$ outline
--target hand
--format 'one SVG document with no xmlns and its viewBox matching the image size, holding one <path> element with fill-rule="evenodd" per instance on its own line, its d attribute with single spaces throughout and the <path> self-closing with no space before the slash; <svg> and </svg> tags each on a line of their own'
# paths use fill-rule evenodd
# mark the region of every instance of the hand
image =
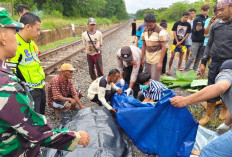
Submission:
<svg viewBox="0 0 232 157">
<path fill-rule="evenodd" d="M 99 52 L 101 50 L 101 46 L 97 46 L 96 48 Z"/>
<path fill-rule="evenodd" d="M 219 130 L 229 130 L 231 128 L 228 126 L 224 123 L 223 123 L 216 129 Z"/>
<path fill-rule="evenodd" d="M 87 108 L 83 105 L 79 105 L 80 108 L 82 109 Z"/>
<path fill-rule="evenodd" d="M 113 107 L 111 110 L 115 113 L 116 113 L 116 111 Z"/>
<path fill-rule="evenodd" d="M 187 97 L 178 96 L 171 98 L 171 101 L 170 101 L 173 106 L 176 107 L 180 107 L 178 108 L 183 107 L 184 107 L 188 104 L 186 98 Z"/>
<path fill-rule="evenodd" d="M 146 66 L 145 65 L 144 57 L 142 57 L 141 62 L 142 67 Z"/>
<path fill-rule="evenodd" d="M 75 99 L 70 98 L 69 102 L 72 104 L 76 104 L 76 103 Z"/>
<path fill-rule="evenodd" d="M 125 91 L 128 97 L 131 93 L 132 92 L 133 92 L 131 88 L 129 88 L 126 90 Z"/>
<path fill-rule="evenodd" d="M 67 103 L 64 107 L 63 109 L 66 110 L 66 109 L 70 109 L 71 105 L 70 103 Z"/>
<path fill-rule="evenodd" d="M 203 79 L 204 76 L 205 68 L 204 64 L 200 64 L 199 71 L 200 74 Z"/>
<path fill-rule="evenodd" d="M 176 47 L 180 48 L 178 47 L 182 44 L 179 42 L 177 42 Z"/>
<path fill-rule="evenodd" d="M 124 79 L 120 79 L 120 83 L 122 87 L 123 86 L 125 85 L 125 80 Z"/>
<path fill-rule="evenodd" d="M 216 17 L 214 15 L 210 20 L 210 24 L 211 24 L 215 21 Z"/>
<path fill-rule="evenodd" d="M 162 62 L 160 63 L 159 61 L 157 68 L 158 71 L 161 71 L 162 69 Z"/>
<path fill-rule="evenodd" d="M 198 25 L 196 27 L 197 32 L 198 31 L 202 30 L 203 27 Z"/>
<path fill-rule="evenodd" d="M 120 96 L 123 92 L 121 89 L 118 89 L 117 92 Z"/>
<path fill-rule="evenodd" d="M 83 131 L 78 131 L 81 137 L 81 138 L 78 144 L 83 145 L 83 147 L 85 147 L 89 144 L 90 140 L 89 135 L 87 132 Z"/>
</svg>

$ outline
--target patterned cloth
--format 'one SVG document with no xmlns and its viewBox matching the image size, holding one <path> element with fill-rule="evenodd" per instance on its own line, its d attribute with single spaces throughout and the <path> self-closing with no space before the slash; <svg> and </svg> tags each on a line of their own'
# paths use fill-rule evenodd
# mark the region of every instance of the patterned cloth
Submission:
<svg viewBox="0 0 232 157">
<path fill-rule="evenodd" d="M 160 100 L 162 95 L 161 96 L 161 92 L 167 89 L 167 87 L 161 83 L 157 81 L 153 80 L 150 80 L 150 83 L 149 88 L 150 89 L 146 90 L 141 89 L 142 93 L 143 94 L 145 98 L 149 98 L 148 97 L 153 100 L 157 101 Z"/>
<path fill-rule="evenodd" d="M 53 101 L 60 101 L 58 100 L 62 97 L 66 97 L 70 95 L 74 96 L 78 94 L 74 86 L 72 79 L 68 79 L 66 83 L 62 78 L 60 74 L 51 79 L 50 83 L 49 81 L 48 90 L 48 103 L 49 107 L 53 108 Z"/>
<path fill-rule="evenodd" d="M 5 156 L 16 157 L 20 156 L 31 157 L 37 157 L 41 156 L 40 146 L 50 147 L 50 148 L 66 150 L 73 150 L 77 145 L 81 137 L 79 133 L 74 131 L 70 131 L 67 129 L 52 129 L 45 116 L 37 113 L 33 110 L 34 107 L 34 103 L 30 94 L 24 84 L 12 73 L 10 69 L 6 64 L 6 63 L 0 60 L 0 125 L 0 156 Z"/>
<path fill-rule="evenodd" d="M 166 42 L 166 38 L 167 38 L 165 30 L 161 27 L 159 26 L 155 26 L 153 30 L 149 30 L 149 32 L 147 28 L 144 29 L 141 39 L 144 43 L 145 40 L 146 44 L 146 62 L 150 64 L 155 64 L 159 62 L 161 55 L 161 50 L 162 48 L 160 43 L 161 41 Z"/>
</svg>

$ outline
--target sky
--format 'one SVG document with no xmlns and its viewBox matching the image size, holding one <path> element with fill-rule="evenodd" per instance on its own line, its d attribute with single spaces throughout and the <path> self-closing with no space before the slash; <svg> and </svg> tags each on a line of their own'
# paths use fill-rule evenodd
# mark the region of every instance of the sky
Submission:
<svg viewBox="0 0 232 157">
<path fill-rule="evenodd" d="M 136 13 L 136 11 L 141 9 L 152 8 L 156 9 L 158 8 L 167 7 L 171 5 L 171 4 L 182 0 L 125 0 L 127 11 L 129 13 Z M 194 2 L 199 0 L 189 0 L 189 2 Z"/>
</svg>

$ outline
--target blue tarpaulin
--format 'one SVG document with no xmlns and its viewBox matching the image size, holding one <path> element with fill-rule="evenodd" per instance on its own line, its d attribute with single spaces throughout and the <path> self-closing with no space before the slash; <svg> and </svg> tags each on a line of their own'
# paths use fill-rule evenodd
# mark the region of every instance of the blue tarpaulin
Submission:
<svg viewBox="0 0 232 157">
<path fill-rule="evenodd" d="M 157 102 L 155 106 L 151 104 L 144 104 L 137 100 L 132 97 L 128 97 L 124 92 L 122 95 L 115 94 L 111 101 L 111 105 L 117 110 L 117 120 L 121 128 L 126 132 L 133 142 L 139 149 L 145 153 L 150 154 L 155 154 L 161 157 L 189 157 L 195 141 L 198 126 L 198 122 L 195 121 L 190 113 L 186 107 L 182 108 L 177 108 L 173 107 L 170 103 L 170 98 L 175 96 L 172 90 L 167 90 L 163 92 L 163 98 Z"/>
</svg>

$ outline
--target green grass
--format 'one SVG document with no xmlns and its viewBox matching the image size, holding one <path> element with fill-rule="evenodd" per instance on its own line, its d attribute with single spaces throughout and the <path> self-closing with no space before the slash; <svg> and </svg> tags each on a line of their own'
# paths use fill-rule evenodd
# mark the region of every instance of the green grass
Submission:
<svg viewBox="0 0 232 157">
<path fill-rule="evenodd" d="M 86 25 L 88 20 L 88 18 L 63 18 L 65 17 L 61 18 L 51 17 L 45 17 L 47 18 L 42 18 L 41 20 L 42 30 L 49 29 L 49 30 L 57 28 L 61 28 L 71 24 L 73 23 L 75 25 Z M 97 24 L 109 24 L 114 22 L 109 19 L 105 18 L 96 18 Z"/>
<path fill-rule="evenodd" d="M 44 30 L 51 30 L 57 28 L 62 28 L 67 26 L 71 24 L 78 25 L 87 25 L 88 18 L 77 18 L 79 17 L 73 18 L 69 18 L 60 16 L 48 15 L 43 15 L 41 16 L 39 15 L 41 19 L 41 29 Z M 105 24 L 110 24 L 118 21 L 113 20 L 105 18 L 98 18 L 97 16 L 96 20 L 98 25 Z M 11 18 L 15 20 L 18 19 L 18 16 L 15 15 Z"/>
<path fill-rule="evenodd" d="M 50 43 L 46 45 L 40 46 L 39 45 L 39 49 L 42 53 L 51 49 L 53 49 L 62 45 L 65 44 L 69 43 L 75 40 L 77 40 L 81 38 L 81 36 L 76 36 L 78 37 L 72 37 L 56 41 L 57 42 Z"/>
</svg>

